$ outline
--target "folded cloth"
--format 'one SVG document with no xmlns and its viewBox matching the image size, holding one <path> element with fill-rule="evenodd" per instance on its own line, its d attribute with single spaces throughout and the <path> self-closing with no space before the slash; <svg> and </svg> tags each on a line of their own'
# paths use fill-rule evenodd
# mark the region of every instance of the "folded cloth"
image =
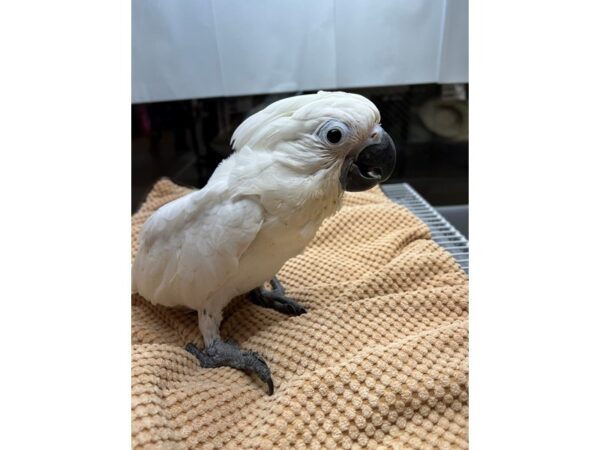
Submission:
<svg viewBox="0 0 600 450">
<path fill-rule="evenodd" d="M 432 240 L 427 226 L 405 208 L 388 200 L 379 188 L 360 193 L 345 193 L 342 210 L 324 222 L 314 240 L 302 254 L 288 261 L 278 274 L 287 294 L 307 307 L 308 313 L 294 318 L 255 305 L 244 296 L 233 299 L 224 312 L 221 330 L 222 338 L 235 340 L 242 348 L 259 352 L 270 366 L 275 386 L 274 396 L 268 396 L 261 380 L 229 367 L 202 369 L 196 358 L 183 349 L 189 341 L 203 346 L 195 312 L 173 309 L 151 304 L 139 295 L 132 295 L 132 444 L 134 448 L 364 448 L 468 448 L 468 279 L 453 257 Z M 137 237 L 144 222 L 158 207 L 191 191 L 164 179 L 156 183 L 142 207 L 132 218 L 132 251 L 137 250 Z"/>
</svg>

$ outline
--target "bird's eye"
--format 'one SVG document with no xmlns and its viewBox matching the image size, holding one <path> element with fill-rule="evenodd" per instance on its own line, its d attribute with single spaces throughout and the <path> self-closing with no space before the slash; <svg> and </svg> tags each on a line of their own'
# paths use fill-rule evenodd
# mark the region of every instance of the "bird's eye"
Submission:
<svg viewBox="0 0 600 450">
<path fill-rule="evenodd" d="M 341 145 L 346 141 L 350 133 L 350 129 L 344 122 L 335 119 L 331 119 L 321 126 L 317 131 L 319 139 L 324 143 L 333 145 L 337 146 L 338 144 Z"/>
<path fill-rule="evenodd" d="M 340 129 L 336 128 L 331 128 L 333 129 L 328 130 L 326 136 L 327 139 L 329 143 L 335 144 L 339 142 L 342 138 L 342 133 Z"/>
</svg>

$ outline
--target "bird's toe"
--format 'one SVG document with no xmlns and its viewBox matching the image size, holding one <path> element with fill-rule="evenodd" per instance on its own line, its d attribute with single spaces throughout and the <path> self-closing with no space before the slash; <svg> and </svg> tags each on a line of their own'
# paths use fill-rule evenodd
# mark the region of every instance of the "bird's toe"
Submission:
<svg viewBox="0 0 600 450">
<path fill-rule="evenodd" d="M 272 395 L 274 391 L 274 386 L 270 370 L 265 360 L 258 354 L 254 352 L 249 352 L 246 366 L 246 370 L 253 373 L 256 373 L 261 380 L 267 384 L 268 390 L 268 394 Z"/>
</svg>

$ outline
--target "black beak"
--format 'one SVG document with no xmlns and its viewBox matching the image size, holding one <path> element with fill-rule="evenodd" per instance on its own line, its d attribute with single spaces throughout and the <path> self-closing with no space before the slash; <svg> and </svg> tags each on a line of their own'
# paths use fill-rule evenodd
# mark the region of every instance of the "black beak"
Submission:
<svg viewBox="0 0 600 450">
<path fill-rule="evenodd" d="M 377 184 L 385 181 L 390 177 L 394 170 L 396 161 L 396 148 L 390 136 L 384 131 L 380 143 L 370 145 L 361 150 L 357 155 L 351 155 L 347 156 L 342 166 L 340 177 L 340 181 L 344 190 L 352 192 L 368 190 Z"/>
</svg>

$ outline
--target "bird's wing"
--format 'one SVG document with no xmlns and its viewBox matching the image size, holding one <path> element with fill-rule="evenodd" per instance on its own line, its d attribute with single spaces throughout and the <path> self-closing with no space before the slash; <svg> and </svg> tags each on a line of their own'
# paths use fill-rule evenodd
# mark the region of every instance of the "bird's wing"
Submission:
<svg viewBox="0 0 600 450">
<path fill-rule="evenodd" d="M 134 285 L 138 292 L 151 301 L 169 306 L 180 305 L 195 307 L 210 295 L 221 288 L 238 267 L 240 258 L 258 234 L 263 222 L 263 209 L 253 197 L 228 197 L 208 191 L 199 191 L 165 206 L 152 216 L 144 226 L 140 239 L 140 245 L 133 269 Z"/>
</svg>

